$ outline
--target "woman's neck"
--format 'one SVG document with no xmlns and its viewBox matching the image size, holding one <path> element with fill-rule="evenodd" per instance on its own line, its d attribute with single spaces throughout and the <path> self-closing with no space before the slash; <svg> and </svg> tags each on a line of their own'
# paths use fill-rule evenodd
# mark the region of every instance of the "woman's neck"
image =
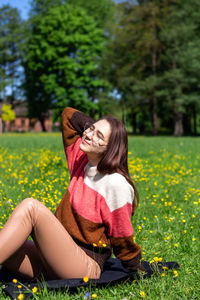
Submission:
<svg viewBox="0 0 200 300">
<path fill-rule="evenodd" d="M 87 153 L 89 164 L 92 166 L 97 166 L 101 158 L 97 157 L 97 155 L 91 154 L 89 154 Z"/>
</svg>

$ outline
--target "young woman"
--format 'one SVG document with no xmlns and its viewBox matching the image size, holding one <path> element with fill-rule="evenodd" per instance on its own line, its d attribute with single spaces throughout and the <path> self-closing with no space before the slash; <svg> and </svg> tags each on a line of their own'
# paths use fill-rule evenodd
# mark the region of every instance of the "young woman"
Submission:
<svg viewBox="0 0 200 300">
<path fill-rule="evenodd" d="M 133 230 L 130 218 L 137 205 L 137 192 L 132 182 L 128 171 L 127 158 L 128 148 L 126 131 L 124 125 L 117 119 L 110 117 L 105 117 L 94 123 L 92 119 L 81 112 L 71 108 L 66 108 L 62 115 L 63 141 L 71 178 L 68 189 L 54 215 L 40 202 L 31 198 L 24 199 L 15 209 L 0 233 L 0 263 L 15 274 L 31 279 L 38 277 L 42 274 L 46 279 L 69 278 L 80 278 L 86 276 L 90 278 L 99 278 L 105 262 L 111 255 L 112 251 L 122 262 L 125 268 L 132 270 L 143 269 L 141 263 L 141 249 L 133 240 Z M 27 240 L 30 234 L 34 242 Z"/>
</svg>

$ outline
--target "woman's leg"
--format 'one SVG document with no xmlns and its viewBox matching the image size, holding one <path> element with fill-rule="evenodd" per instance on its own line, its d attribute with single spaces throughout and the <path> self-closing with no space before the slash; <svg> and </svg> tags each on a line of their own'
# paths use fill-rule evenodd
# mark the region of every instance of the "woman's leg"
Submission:
<svg viewBox="0 0 200 300">
<path fill-rule="evenodd" d="M 40 277 L 41 273 L 46 278 L 50 278 L 48 279 L 54 278 L 55 274 L 53 274 L 53 271 L 49 269 L 47 273 L 47 265 L 45 269 L 44 264 L 44 263 L 39 252 L 39 251 L 34 242 L 27 240 L 20 248 L 3 263 L 3 266 L 10 271 L 14 273 L 16 274 L 14 275 L 20 276 L 26 279 L 31 279 Z"/>
<path fill-rule="evenodd" d="M 31 274 L 35 275 L 38 271 L 35 265 L 35 260 L 38 260 L 42 262 L 42 270 L 44 268 L 51 279 L 56 278 L 76 278 L 86 276 L 90 278 L 98 278 L 100 275 L 100 267 L 94 260 L 85 254 L 85 253 L 73 240 L 62 225 L 46 206 L 34 199 L 28 198 L 20 203 L 15 209 L 0 233 L 0 265 L 5 262 L 5 266 L 12 265 L 11 260 L 16 258 L 20 253 L 20 249 L 29 249 L 25 242 L 30 234 L 31 234 L 38 249 L 38 256 L 36 249 L 32 248 L 30 258 L 28 255 L 24 255 L 24 259 L 21 259 L 22 262 L 19 266 L 17 271 L 23 270 L 24 274 Z M 56 276 L 52 275 L 53 272 Z"/>
</svg>

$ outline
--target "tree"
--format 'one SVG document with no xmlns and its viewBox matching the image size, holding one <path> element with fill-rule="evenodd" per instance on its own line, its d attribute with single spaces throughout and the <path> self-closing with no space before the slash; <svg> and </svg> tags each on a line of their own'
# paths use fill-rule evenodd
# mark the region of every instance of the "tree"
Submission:
<svg viewBox="0 0 200 300">
<path fill-rule="evenodd" d="M 2 131 L 4 131 L 5 123 L 6 121 L 10 121 L 8 122 L 15 120 L 15 114 L 14 110 L 13 110 L 11 105 L 5 104 L 3 104 L 2 109 L 2 114 L 1 119 L 2 117 Z M 0 132 L 1 134 L 1 130 Z"/>
<path fill-rule="evenodd" d="M 115 37 L 110 46 L 114 55 L 114 60 L 112 66 L 111 75 L 120 94 L 123 101 L 122 105 L 131 107 L 132 115 L 136 115 L 138 110 L 138 106 L 148 106 L 151 117 L 153 132 L 156 135 L 158 131 L 158 116 L 157 107 L 156 88 L 159 82 L 158 76 L 159 72 L 161 52 L 159 33 L 161 29 L 162 21 L 162 6 L 156 1 L 139 1 L 144 3 L 137 4 L 133 1 L 127 1 L 119 4 L 119 25 L 116 29 Z M 143 113 L 146 110 L 142 109 Z"/>
<path fill-rule="evenodd" d="M 19 86 L 20 66 L 21 61 L 20 60 L 20 49 L 19 49 L 22 36 L 21 31 L 22 22 L 20 18 L 19 12 L 16 8 L 12 8 L 8 5 L 4 5 L 4 6 L 0 8 L 0 90 L 3 100 L 7 101 L 7 87 L 9 87 L 11 91 L 10 101 L 12 104 L 15 99 L 17 90 Z"/>
<path fill-rule="evenodd" d="M 11 106 L 12 105 L 3 104 L 2 109 L 2 120 L 5 121 L 10 121 L 15 120 L 15 113 Z"/>
<path fill-rule="evenodd" d="M 162 90 L 161 95 L 166 99 L 168 108 L 171 105 L 171 111 L 174 117 L 174 136 L 180 136 L 184 134 L 184 129 L 189 133 L 191 134 L 190 121 L 191 117 L 193 117 L 194 125 L 193 130 L 194 134 L 197 134 L 196 123 L 196 113 L 199 109 L 200 79 L 200 36 L 199 32 L 200 26 L 199 18 L 200 16 L 200 5 L 199 1 L 193 1 L 193 6 L 187 1 L 178 1 L 171 15 L 167 19 L 166 25 L 163 29 L 161 37 L 166 48 L 165 55 L 165 70 L 162 75 L 161 84 Z M 184 128 L 184 116 L 187 121 Z"/>
<path fill-rule="evenodd" d="M 114 22 L 114 16 L 116 3 L 112 0 L 100 0 L 102 1 L 96 0 L 86 0 L 88 1 L 82 0 L 66 0 L 66 3 L 70 4 L 74 7 L 80 7 L 86 11 L 88 15 L 93 17 L 95 22 L 99 28 L 101 28 L 105 30 L 105 35 L 106 33 L 109 37 L 109 27 L 110 23 Z"/>
<path fill-rule="evenodd" d="M 30 12 L 30 16 L 31 18 L 38 15 L 39 14 L 46 14 L 48 10 L 54 7 L 56 7 L 61 5 L 66 2 L 62 0 L 31 0 L 30 3 L 30 8 L 31 6 Z"/>
<path fill-rule="evenodd" d="M 34 19 L 32 26 L 32 33 L 27 42 L 24 64 L 26 78 L 25 85 L 29 107 L 30 116 L 38 117 L 43 124 L 44 114 L 51 108 L 56 108 L 59 113 L 65 106 L 70 105 L 79 108 L 88 113 L 96 107 L 94 96 L 94 90 L 100 89 L 104 83 L 98 76 L 97 70 L 102 50 L 104 46 L 104 41 L 103 32 L 96 25 L 93 18 L 89 17 L 83 9 L 79 8 L 73 8 L 69 5 L 62 5 L 51 9 L 45 14 L 39 14 Z"/>
</svg>

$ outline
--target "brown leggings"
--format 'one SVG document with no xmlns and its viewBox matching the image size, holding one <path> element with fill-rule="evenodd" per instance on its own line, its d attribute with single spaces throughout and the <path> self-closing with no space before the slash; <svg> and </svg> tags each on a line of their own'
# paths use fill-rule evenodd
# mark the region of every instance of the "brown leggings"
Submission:
<svg viewBox="0 0 200 300">
<path fill-rule="evenodd" d="M 0 232 L 0 263 L 9 270 L 16 274 L 29 279 L 38 278 L 42 273 L 45 279 L 71 278 L 81 278 L 85 276 L 89 278 L 99 278 L 101 271 L 99 265 L 80 248 L 74 241 L 62 225 L 47 207 L 37 200 L 31 198 L 27 198 L 20 203 L 14 210 L 4 227 Z M 30 234 L 35 242 L 27 240 Z"/>
</svg>

